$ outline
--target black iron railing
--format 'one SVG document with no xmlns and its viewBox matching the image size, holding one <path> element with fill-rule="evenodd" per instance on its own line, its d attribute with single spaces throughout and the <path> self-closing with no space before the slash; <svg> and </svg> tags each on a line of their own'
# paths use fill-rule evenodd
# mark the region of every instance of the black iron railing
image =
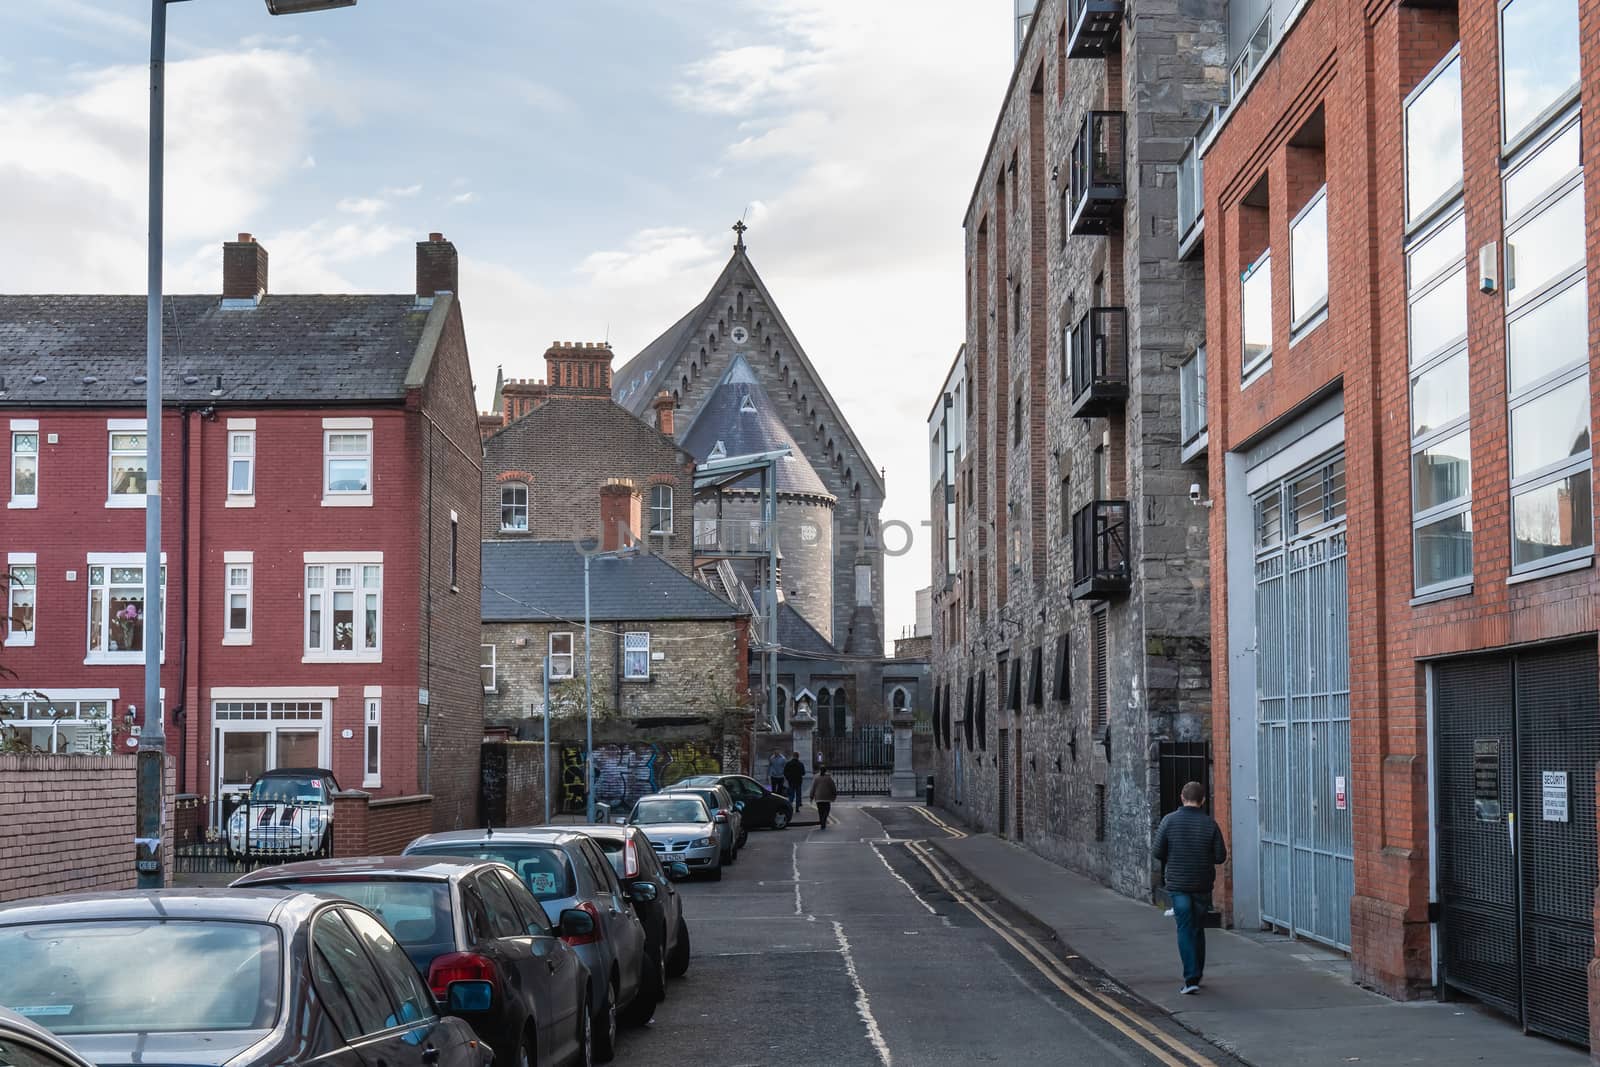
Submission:
<svg viewBox="0 0 1600 1067">
<path fill-rule="evenodd" d="M 1085 313 L 1071 333 L 1071 359 L 1072 415 L 1076 417 L 1102 416 L 1122 406 L 1128 395 L 1129 377 L 1126 309 L 1121 307 L 1095 307 Z"/>
<path fill-rule="evenodd" d="M 276 796 L 240 793 L 213 797 L 190 794 L 175 797 L 172 806 L 173 836 L 173 870 L 178 875 L 235 875 L 263 866 L 333 855 L 333 808 L 331 800 L 294 795 Z"/>
<path fill-rule="evenodd" d="M 1077 599 L 1106 599 L 1127 591 L 1131 584 L 1130 539 L 1130 506 L 1127 500 L 1095 500 L 1079 510 L 1073 517 L 1073 597 Z"/>
<path fill-rule="evenodd" d="M 1072 205 L 1072 234 L 1107 234 L 1119 228 L 1126 191 L 1125 118 L 1124 112 L 1094 110 L 1086 113 L 1073 146 L 1070 170 L 1070 189 Z"/>
<path fill-rule="evenodd" d="M 1072 58 L 1106 57 L 1118 39 L 1124 8 L 1123 0 L 1069 0 L 1068 56 Z"/>
</svg>

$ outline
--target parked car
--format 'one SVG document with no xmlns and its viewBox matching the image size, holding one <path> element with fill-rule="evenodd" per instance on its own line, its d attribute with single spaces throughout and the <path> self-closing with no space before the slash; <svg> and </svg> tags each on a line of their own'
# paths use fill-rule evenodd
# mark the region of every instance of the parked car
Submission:
<svg viewBox="0 0 1600 1067">
<path fill-rule="evenodd" d="M 227 845 L 230 853 L 291 858 L 328 855 L 331 851 L 333 814 L 332 797 L 339 789 L 331 771 L 318 768 L 279 768 L 263 773 L 252 785 L 250 792 L 227 817 Z"/>
<path fill-rule="evenodd" d="M 454 856 L 493 860 L 509 865 L 547 911 L 583 910 L 596 922 L 592 934 L 568 939 L 591 973 L 590 1001 L 594 1015 L 593 1055 L 603 1063 L 613 1058 L 619 1020 L 634 1025 L 650 1021 L 656 1001 L 649 977 L 644 928 L 617 876 L 601 850 L 590 838 L 568 827 L 531 827 L 455 831 L 426 835 L 409 843 L 405 855 Z"/>
<path fill-rule="evenodd" d="M 9 1067 L 92 1067 L 77 1052 L 55 1035 L 15 1012 L 0 1008 L 0 1064 Z"/>
<path fill-rule="evenodd" d="M 693 786 L 680 783 L 663 789 L 662 793 L 687 793 L 698 796 L 704 800 L 718 826 L 722 844 L 722 865 L 730 865 L 736 862 L 738 852 L 747 837 L 741 812 L 729 792 L 719 785 L 707 785 Z"/>
<path fill-rule="evenodd" d="M 464 1019 L 440 1016 L 430 992 L 400 946 L 372 913 L 346 901 L 307 893 L 231 889 L 106 892 L 46 898 L 0 906 L 0 1003 L 71 1041 L 81 1057 L 96 1064 L 270 1065 L 314 1061 L 337 1067 L 385 1063 L 392 1067 L 485 1067 L 493 1055 Z"/>
<path fill-rule="evenodd" d="M 666 978 L 682 976 L 688 969 L 690 953 L 690 936 L 683 914 L 681 895 L 674 884 L 673 872 L 669 872 L 658 857 L 650 840 L 641 828 L 634 826 L 593 825 L 580 828 L 603 850 L 626 889 L 645 926 L 648 953 L 659 969 L 660 999 L 665 999 Z M 678 861 L 668 860 L 682 878 L 690 875 L 687 866 Z"/>
<path fill-rule="evenodd" d="M 715 821 L 705 800 L 692 792 L 653 794 L 643 797 L 635 805 L 625 824 L 639 827 L 650 841 L 659 859 L 683 862 L 691 870 L 707 874 L 712 881 L 720 881 L 722 874 L 722 843 L 721 828 Z"/>
<path fill-rule="evenodd" d="M 448 1013 L 466 1019 L 495 1052 L 496 1067 L 589 1061 L 592 1032 L 588 968 L 564 939 L 592 934 L 595 922 L 587 913 L 574 909 L 560 913 L 556 925 L 509 866 L 491 861 L 456 861 L 420 856 L 372 859 L 326 859 L 265 868 L 236 879 L 233 886 L 286 888 L 337 896 L 362 906 L 383 920 Z"/>
<path fill-rule="evenodd" d="M 677 784 L 684 786 L 721 785 L 730 793 L 736 805 L 742 804 L 741 814 L 746 829 L 786 829 L 793 817 L 793 807 L 787 798 L 775 792 L 755 779 L 742 774 L 693 776 Z"/>
</svg>

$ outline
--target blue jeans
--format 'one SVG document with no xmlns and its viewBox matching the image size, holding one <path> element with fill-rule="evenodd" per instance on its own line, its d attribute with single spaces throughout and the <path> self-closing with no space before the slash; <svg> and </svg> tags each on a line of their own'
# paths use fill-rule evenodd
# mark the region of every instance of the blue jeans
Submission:
<svg viewBox="0 0 1600 1067">
<path fill-rule="evenodd" d="M 793 810 L 798 812 L 802 805 L 801 785 L 797 784 L 790 784 L 788 787 L 788 796 Z"/>
<path fill-rule="evenodd" d="M 1178 946 L 1186 984 L 1192 984 L 1201 980 L 1204 972 L 1206 951 L 1204 928 L 1204 918 L 1210 907 L 1210 895 L 1169 891 L 1176 921 Z"/>
</svg>

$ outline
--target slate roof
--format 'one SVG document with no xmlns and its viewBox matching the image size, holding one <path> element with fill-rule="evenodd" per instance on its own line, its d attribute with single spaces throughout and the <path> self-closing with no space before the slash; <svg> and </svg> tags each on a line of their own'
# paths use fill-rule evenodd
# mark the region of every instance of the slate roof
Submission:
<svg viewBox="0 0 1600 1067">
<path fill-rule="evenodd" d="M 660 390 L 648 388 L 676 354 L 682 341 L 694 328 L 701 314 L 712 300 L 709 292 L 704 299 L 613 374 L 612 394 L 617 403 L 627 407 L 637 415 L 642 415 L 648 403 Z"/>
<path fill-rule="evenodd" d="M 584 615 L 584 567 L 579 548 L 570 541 L 529 541 L 485 541 L 481 547 L 481 605 L 483 622 L 526 622 L 577 621 L 580 625 Z M 742 612 L 702 584 L 657 556 L 643 554 L 628 558 L 595 558 L 590 565 L 590 614 L 592 619 L 658 621 L 735 619 Z"/>
<path fill-rule="evenodd" d="M 163 393 L 166 400 L 203 403 L 262 402 L 328 403 L 401 400 L 406 394 L 405 382 L 431 309 L 418 306 L 413 295 L 268 295 L 254 309 L 223 309 L 218 295 L 166 297 L 163 318 Z M 144 399 L 144 385 L 133 380 L 145 370 L 146 297 L 121 295 L 0 295 L 0 371 L 5 390 L 0 406 L 137 404 Z M 212 394 L 221 375 L 221 396 Z"/>
<path fill-rule="evenodd" d="M 788 600 L 780 598 L 778 608 L 778 640 L 780 647 L 780 656 L 789 655 L 817 658 L 838 658 L 840 652 L 794 608 Z M 749 590 L 757 611 L 760 621 L 765 619 L 765 588 L 757 587 Z"/>
<path fill-rule="evenodd" d="M 683 446 L 700 463 L 712 458 L 712 452 L 720 443 L 723 457 L 755 454 L 789 448 L 791 454 L 778 462 L 777 486 L 778 492 L 834 499 L 775 410 L 771 400 L 742 354 L 735 357 L 721 381 L 702 404 L 683 439 Z M 730 484 L 728 488 L 760 490 L 762 477 L 755 472 Z"/>
</svg>

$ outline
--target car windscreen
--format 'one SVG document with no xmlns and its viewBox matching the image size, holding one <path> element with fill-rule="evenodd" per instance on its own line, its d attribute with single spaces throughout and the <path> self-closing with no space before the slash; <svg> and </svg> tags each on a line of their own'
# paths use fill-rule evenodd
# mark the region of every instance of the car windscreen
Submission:
<svg viewBox="0 0 1600 1067">
<path fill-rule="evenodd" d="M 557 900 L 576 895 L 575 879 L 565 853 L 559 846 L 495 841 L 444 842 L 419 846 L 407 850 L 408 855 L 437 855 L 491 860 L 504 863 L 513 869 L 536 898 L 542 901 Z"/>
<path fill-rule="evenodd" d="M 268 776 L 257 779 L 252 787 L 250 795 L 253 801 L 331 803 L 321 778 L 302 776 Z"/>
<path fill-rule="evenodd" d="M 157 1033 L 262 1030 L 273 1028 L 280 1013 L 282 963 L 278 929 L 262 923 L 209 920 L 139 920 L 63 921 L 0 928 L 0 1004 L 62 1035 L 137 1032 Z"/>
<path fill-rule="evenodd" d="M 645 799 L 637 803 L 629 821 L 641 825 L 676 823 L 703 823 L 711 821 L 705 802 L 694 796 L 687 796 L 681 799 Z"/>
<path fill-rule="evenodd" d="M 433 960 L 441 955 L 455 950 L 455 937 L 448 884 L 440 881 L 341 878 L 335 879 L 313 879 L 271 882 L 272 887 L 299 890 L 346 899 L 360 905 L 377 916 L 421 972 L 426 973 Z"/>
</svg>

